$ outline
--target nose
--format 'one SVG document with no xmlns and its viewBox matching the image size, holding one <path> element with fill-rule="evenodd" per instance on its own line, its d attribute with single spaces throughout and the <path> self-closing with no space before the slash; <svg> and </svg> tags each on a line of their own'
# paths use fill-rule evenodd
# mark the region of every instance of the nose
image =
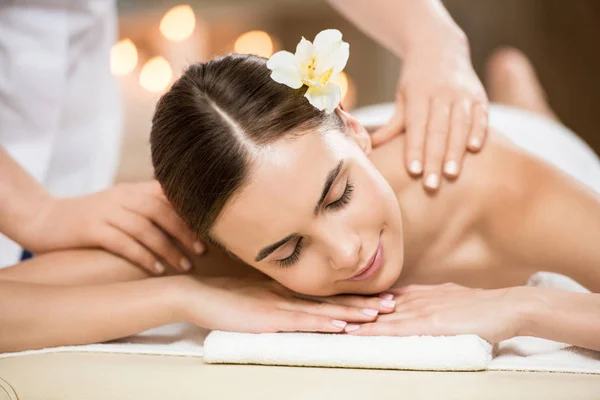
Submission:
<svg viewBox="0 0 600 400">
<path fill-rule="evenodd" d="M 328 230 L 326 237 L 327 246 L 329 257 L 329 263 L 331 267 L 336 270 L 345 269 L 355 269 L 360 261 L 360 254 L 362 243 L 358 234 L 350 229 L 346 226 L 340 226 L 338 229 Z"/>
</svg>

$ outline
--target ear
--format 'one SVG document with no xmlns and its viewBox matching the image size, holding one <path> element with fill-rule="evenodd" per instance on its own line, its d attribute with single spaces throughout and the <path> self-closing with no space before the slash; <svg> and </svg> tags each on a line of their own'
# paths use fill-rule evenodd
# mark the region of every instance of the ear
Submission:
<svg viewBox="0 0 600 400">
<path fill-rule="evenodd" d="M 336 111 L 344 123 L 346 133 L 350 138 L 356 142 L 366 155 L 370 154 L 372 150 L 371 137 L 361 123 L 356 119 L 349 113 L 341 108 L 341 106 L 336 107 Z"/>
</svg>

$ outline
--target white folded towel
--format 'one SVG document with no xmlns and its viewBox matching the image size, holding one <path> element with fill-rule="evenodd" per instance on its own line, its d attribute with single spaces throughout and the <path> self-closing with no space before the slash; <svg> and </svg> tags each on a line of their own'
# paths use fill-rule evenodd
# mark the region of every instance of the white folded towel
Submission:
<svg viewBox="0 0 600 400">
<path fill-rule="evenodd" d="M 336 334 L 294 333 L 251 334 L 216 331 L 209 334 L 204 344 L 204 362 L 211 363 L 256 364 L 275 365 L 365 368 L 445 371 L 472 371 L 485 370 L 492 357 L 492 345 L 475 335 L 466 335 L 442 337 L 423 336 L 401 337 L 392 337 L 378 336 L 364 337 Z"/>
</svg>

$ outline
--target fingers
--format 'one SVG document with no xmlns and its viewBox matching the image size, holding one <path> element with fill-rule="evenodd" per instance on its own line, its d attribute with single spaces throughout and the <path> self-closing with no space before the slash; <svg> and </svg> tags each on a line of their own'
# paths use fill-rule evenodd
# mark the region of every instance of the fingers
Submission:
<svg viewBox="0 0 600 400">
<path fill-rule="evenodd" d="M 198 254 L 204 251 L 204 246 L 187 227 L 181 219 L 175 212 L 171 205 L 166 200 L 153 196 L 139 196 L 134 199 L 131 198 L 127 207 L 128 210 L 139 214 L 152 221 L 170 235 L 178 240 L 181 244 L 192 252 Z"/>
<path fill-rule="evenodd" d="M 467 147 L 469 151 L 476 152 L 480 151 L 487 137 L 488 124 L 487 105 L 481 102 L 478 102 L 473 105 L 472 112 L 472 119 L 471 130 Z"/>
<path fill-rule="evenodd" d="M 404 129 L 405 120 L 404 115 L 404 97 L 399 94 L 396 105 L 396 111 L 391 120 L 386 124 L 378 129 L 370 135 L 372 144 L 374 148 L 388 141 L 394 137 L 399 135 Z"/>
<path fill-rule="evenodd" d="M 487 102 L 477 101 L 473 103 L 471 99 L 464 99 L 454 102 L 449 101 L 439 98 L 434 98 L 429 105 L 426 101 L 413 99 L 407 103 L 406 124 L 406 157 L 407 169 L 411 175 L 416 176 L 423 174 L 423 183 L 426 189 L 434 191 L 438 189 L 441 182 L 442 164 L 444 175 L 449 178 L 457 178 L 461 171 L 466 150 L 477 152 L 481 149 L 487 137 L 488 122 L 487 117 Z M 382 128 L 381 137 L 388 137 L 390 128 L 387 126 Z"/>
<path fill-rule="evenodd" d="M 437 190 L 440 184 L 441 171 L 441 167 L 446 151 L 450 118 L 450 108 L 449 103 L 437 98 L 432 101 L 427 130 L 424 169 L 424 184 L 427 189 L 432 190 Z"/>
<path fill-rule="evenodd" d="M 363 309 L 371 309 L 378 310 L 380 314 L 390 313 L 394 311 L 397 303 L 393 300 L 393 296 L 384 298 L 375 297 L 344 295 L 338 295 L 336 296 L 322 298 L 322 301 L 334 304 L 356 307 Z"/>
<path fill-rule="evenodd" d="M 302 311 L 281 311 L 276 320 L 278 321 L 275 331 L 286 332 L 291 332 L 295 331 L 304 332 L 313 332 L 336 333 L 344 332 L 343 331 L 347 324 L 345 321 L 334 319 L 324 316 L 301 312 Z"/>
<path fill-rule="evenodd" d="M 450 119 L 450 129 L 443 171 L 446 177 L 451 178 L 456 178 L 461 172 L 464 155 L 467 149 L 467 141 L 471 131 L 471 102 L 467 100 L 462 100 L 453 104 Z"/>
<path fill-rule="evenodd" d="M 108 226 L 104 231 L 97 233 L 102 236 L 100 240 L 108 250 L 128 260 L 154 274 L 161 274 L 165 272 L 165 266 L 147 249 L 129 235 L 116 228 Z"/>
<path fill-rule="evenodd" d="M 131 238 L 140 243 L 153 253 L 158 258 L 163 260 L 177 270 L 182 272 L 186 272 L 190 270 L 192 266 L 191 262 L 177 247 L 172 241 L 170 237 L 148 219 L 140 215 L 125 209 L 121 209 L 112 213 L 109 217 L 109 223 L 114 227 L 131 236 Z"/>
<path fill-rule="evenodd" d="M 355 307 L 300 299 L 285 299 L 278 307 L 278 308 L 289 311 L 298 311 L 311 314 L 323 316 L 339 320 L 358 322 L 366 322 L 375 320 L 379 314 L 378 309 L 364 308 Z"/>
<path fill-rule="evenodd" d="M 428 109 L 429 105 L 427 101 L 422 101 L 413 100 L 407 102 L 406 127 L 406 166 L 410 174 L 414 176 L 419 176 L 423 171 L 423 153 L 425 138 L 425 130 L 427 126 Z"/>
</svg>

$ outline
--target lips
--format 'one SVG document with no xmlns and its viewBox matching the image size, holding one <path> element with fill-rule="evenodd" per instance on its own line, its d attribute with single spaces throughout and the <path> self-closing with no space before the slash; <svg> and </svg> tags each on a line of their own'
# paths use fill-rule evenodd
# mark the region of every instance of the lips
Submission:
<svg viewBox="0 0 600 400">
<path fill-rule="evenodd" d="M 383 263 L 383 246 L 380 235 L 378 244 L 377 248 L 374 253 L 368 261 L 366 265 L 355 275 L 351 278 L 347 280 L 351 281 L 359 281 L 368 279 L 374 275 L 381 267 Z"/>
</svg>

